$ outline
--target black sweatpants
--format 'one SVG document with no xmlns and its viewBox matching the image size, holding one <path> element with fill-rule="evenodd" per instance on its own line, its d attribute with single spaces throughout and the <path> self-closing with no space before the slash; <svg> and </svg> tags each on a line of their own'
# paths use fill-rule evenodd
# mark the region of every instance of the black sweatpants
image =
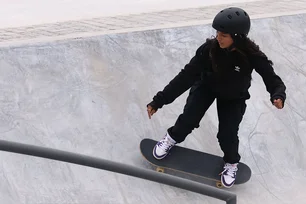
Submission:
<svg viewBox="0 0 306 204">
<path fill-rule="evenodd" d="M 224 154 L 223 158 L 225 162 L 231 163 L 235 163 L 239 162 L 241 157 L 238 152 L 239 141 L 238 137 L 238 133 L 239 125 L 243 117 L 246 108 L 246 104 L 244 99 L 234 100 L 228 101 L 217 98 L 213 92 L 204 83 L 199 83 L 191 88 L 182 114 L 180 114 L 177 120 L 174 125 L 167 130 L 169 134 L 178 144 L 184 141 L 188 134 L 190 134 L 194 128 L 198 128 L 201 120 L 204 115 L 216 98 L 217 101 L 217 108 L 219 123 L 218 132 L 217 136 L 221 149 Z"/>
</svg>

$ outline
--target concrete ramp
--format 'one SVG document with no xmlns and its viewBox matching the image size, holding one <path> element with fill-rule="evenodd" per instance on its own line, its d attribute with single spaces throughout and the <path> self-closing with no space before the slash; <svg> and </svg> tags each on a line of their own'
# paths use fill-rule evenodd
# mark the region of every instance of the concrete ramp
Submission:
<svg viewBox="0 0 306 204">
<path fill-rule="evenodd" d="M 150 102 L 154 94 L 161 89 L 178 73 L 194 54 L 197 47 L 216 32 L 209 25 L 197 26 L 98 36 L 79 39 L 1 48 L 0 55 L 0 138 L 7 140 L 70 151 L 142 167 L 150 168 L 139 153 L 139 142 L 145 137 L 160 139 L 182 111 L 187 96 L 187 92 L 170 105 L 166 106 L 149 120 L 146 111 L 146 104 Z M 306 58 L 305 13 L 300 15 L 253 20 L 250 35 L 275 64 L 275 70 L 283 79 L 287 87 L 287 98 L 284 110 L 279 110 L 272 106 L 261 77 L 254 71 L 251 90 L 252 97 L 247 103 L 248 107 L 240 129 L 240 151 L 243 161 L 251 167 L 253 172 L 252 178 L 247 184 L 233 187 L 229 191 L 237 194 L 238 202 L 251 204 L 264 203 L 303 204 L 306 199 L 304 188 L 306 181 L 306 119 Z M 81 166 L 28 156 L 0 152 L 0 191 L 1 203 L 8 204 L 49 203 L 63 204 L 146 203 L 150 204 L 165 203 L 215 203 L 225 203 L 215 199 L 152 182 Z M 214 103 L 201 122 L 200 128 L 195 130 L 181 145 L 190 148 L 215 154 L 222 155 L 216 138 L 218 122 Z"/>
</svg>

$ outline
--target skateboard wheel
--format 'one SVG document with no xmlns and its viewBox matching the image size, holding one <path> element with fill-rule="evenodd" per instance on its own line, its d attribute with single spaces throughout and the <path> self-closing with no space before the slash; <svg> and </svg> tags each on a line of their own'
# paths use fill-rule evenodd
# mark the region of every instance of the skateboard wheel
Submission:
<svg viewBox="0 0 306 204">
<path fill-rule="evenodd" d="M 216 181 L 216 185 L 218 188 L 222 188 L 223 186 L 221 182 L 219 180 L 217 183 Z"/>
<path fill-rule="evenodd" d="M 156 170 L 158 172 L 164 173 L 164 169 L 159 167 L 157 167 Z"/>
</svg>

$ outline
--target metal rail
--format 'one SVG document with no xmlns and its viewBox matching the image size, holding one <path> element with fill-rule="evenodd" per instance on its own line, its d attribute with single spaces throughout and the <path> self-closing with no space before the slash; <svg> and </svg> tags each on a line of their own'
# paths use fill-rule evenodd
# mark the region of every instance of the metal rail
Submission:
<svg viewBox="0 0 306 204">
<path fill-rule="evenodd" d="M 187 190 L 202 194 L 208 196 L 221 200 L 226 201 L 227 204 L 236 204 L 237 200 L 236 195 L 229 192 L 202 184 L 189 180 L 177 177 L 171 175 L 163 174 L 150 170 L 129 165 L 102 159 L 84 155 L 60 150 L 48 148 L 8 141 L 0 140 L 0 150 L 10 152 L 28 155 L 45 158 L 81 165 L 110 171 L 132 176 L 156 182 L 165 184 Z"/>
</svg>

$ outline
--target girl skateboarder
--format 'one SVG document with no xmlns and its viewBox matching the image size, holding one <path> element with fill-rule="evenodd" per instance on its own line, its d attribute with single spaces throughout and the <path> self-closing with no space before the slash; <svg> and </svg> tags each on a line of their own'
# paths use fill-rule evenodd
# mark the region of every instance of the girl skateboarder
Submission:
<svg viewBox="0 0 306 204">
<path fill-rule="evenodd" d="M 233 7 L 222 10 L 215 16 L 212 26 L 217 32 L 216 38 L 209 39 L 197 49 L 195 55 L 190 61 L 165 87 L 162 91 L 157 92 L 152 101 L 147 106 L 147 110 L 149 118 L 159 109 L 166 105 L 171 103 L 178 97 L 190 88 L 190 92 L 183 110 L 173 126 L 168 128 L 166 135 L 156 144 L 153 150 L 153 154 L 156 159 L 161 159 L 165 157 L 173 146 L 184 141 L 187 136 L 192 132 L 194 128 L 198 128 L 200 121 L 208 109 L 216 98 L 219 123 L 217 138 L 220 146 L 224 154 L 223 159 L 225 164 L 223 173 L 221 171 L 221 181 L 224 186 L 229 188 L 234 184 L 240 158 L 238 151 L 239 142 L 238 135 L 238 130 L 246 109 L 246 105 L 245 101 L 250 98 L 249 89 L 251 80 L 251 76 L 253 69 L 260 74 L 262 78 L 267 90 L 270 94 L 270 101 L 277 109 L 283 109 L 286 96 L 286 88 L 282 80 L 274 71 L 272 62 L 260 49 L 256 44 L 247 37 L 250 29 L 250 19 L 247 13 L 242 9 Z"/>
</svg>

